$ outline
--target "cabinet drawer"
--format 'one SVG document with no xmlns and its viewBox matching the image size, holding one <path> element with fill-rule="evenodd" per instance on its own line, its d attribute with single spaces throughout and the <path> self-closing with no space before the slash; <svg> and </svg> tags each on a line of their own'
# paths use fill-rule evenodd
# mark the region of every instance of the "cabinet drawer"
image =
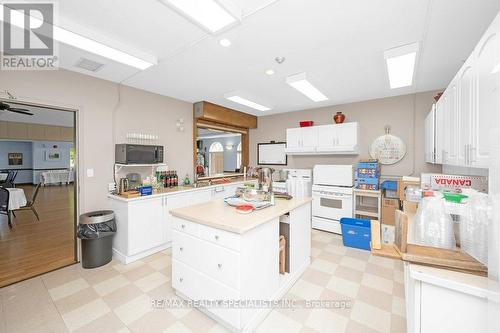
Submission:
<svg viewBox="0 0 500 333">
<path fill-rule="evenodd" d="M 240 257 L 239 253 L 233 251 L 220 246 L 215 245 L 208 242 L 203 241 L 204 244 L 202 253 L 200 253 L 201 268 L 204 273 L 218 281 L 219 281 L 237 290 L 240 290 Z"/>
<path fill-rule="evenodd" d="M 218 245 L 223 246 L 236 251 L 240 251 L 241 236 L 239 234 L 233 233 L 218 229 L 209 227 L 203 225 L 199 225 L 201 238 Z"/>
<path fill-rule="evenodd" d="M 225 286 L 205 275 L 193 269 L 174 259 L 172 261 L 172 287 L 190 299 L 197 301 L 204 300 L 238 300 L 240 295 L 237 291 Z M 213 313 L 233 326 L 240 329 L 241 317 L 241 313 L 240 309 L 229 309 L 221 307 L 211 307 L 206 310 Z"/>
<path fill-rule="evenodd" d="M 172 216 L 172 226 L 174 230 L 176 230 L 198 237 L 199 235 L 199 225 L 195 223 L 194 223 Z"/>
<path fill-rule="evenodd" d="M 190 236 L 184 233 L 180 232 L 174 230 L 172 236 L 172 257 L 175 259 L 180 261 L 193 267 L 198 267 L 202 263 L 203 259 L 201 258 L 204 251 L 202 241 L 199 239 Z"/>
</svg>

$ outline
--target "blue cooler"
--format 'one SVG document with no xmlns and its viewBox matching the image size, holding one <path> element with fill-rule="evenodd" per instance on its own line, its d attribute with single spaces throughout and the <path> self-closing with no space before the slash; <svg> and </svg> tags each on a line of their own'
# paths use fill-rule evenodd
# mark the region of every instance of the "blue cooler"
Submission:
<svg viewBox="0 0 500 333">
<path fill-rule="evenodd" d="M 370 250 L 371 234 L 371 221 L 366 219 L 346 218 L 341 218 L 340 223 L 341 223 L 342 237 L 344 246 L 367 250 Z"/>
</svg>

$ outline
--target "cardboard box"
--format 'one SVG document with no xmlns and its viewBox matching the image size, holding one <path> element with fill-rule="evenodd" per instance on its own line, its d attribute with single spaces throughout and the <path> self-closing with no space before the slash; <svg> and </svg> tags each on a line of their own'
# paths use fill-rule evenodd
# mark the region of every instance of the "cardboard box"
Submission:
<svg viewBox="0 0 500 333">
<path fill-rule="evenodd" d="M 453 191 L 454 190 L 468 188 L 474 189 L 480 192 L 487 193 L 488 191 L 488 177 L 480 176 L 455 175 L 439 174 L 425 173 L 421 173 L 421 188 L 425 190 L 431 189 L 436 191 L 443 190 Z"/>
<path fill-rule="evenodd" d="M 402 180 L 398 180 L 398 185 L 399 199 L 402 201 L 406 201 L 406 188 L 410 186 L 413 187 L 420 188 L 420 180 L 408 180 L 400 179 Z"/>
<path fill-rule="evenodd" d="M 383 198 L 382 203 L 381 222 L 386 225 L 395 225 L 395 213 L 399 208 L 399 200 L 397 199 L 391 199 Z"/>
<path fill-rule="evenodd" d="M 403 201 L 403 212 L 409 214 L 407 213 L 415 214 L 418 208 L 418 203 L 414 202 L 407 201 Z"/>
<path fill-rule="evenodd" d="M 380 222 L 377 220 L 371 220 L 371 248 L 374 249 L 381 249 L 381 229 Z"/>
</svg>

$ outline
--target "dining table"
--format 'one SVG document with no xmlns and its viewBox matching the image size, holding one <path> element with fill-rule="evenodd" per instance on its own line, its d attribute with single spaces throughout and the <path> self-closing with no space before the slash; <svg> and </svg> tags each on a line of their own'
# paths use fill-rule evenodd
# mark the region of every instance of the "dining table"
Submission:
<svg viewBox="0 0 500 333">
<path fill-rule="evenodd" d="M 8 208 L 10 211 L 18 209 L 24 206 L 26 206 L 27 202 L 27 201 L 24 190 L 20 188 L 5 188 L 8 190 L 9 194 L 9 201 Z"/>
</svg>

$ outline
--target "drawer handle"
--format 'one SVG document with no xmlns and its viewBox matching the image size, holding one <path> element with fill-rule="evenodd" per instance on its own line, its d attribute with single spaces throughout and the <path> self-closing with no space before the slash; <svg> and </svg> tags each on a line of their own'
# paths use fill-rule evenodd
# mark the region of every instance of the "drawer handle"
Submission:
<svg viewBox="0 0 500 333">
<path fill-rule="evenodd" d="M 218 263 L 220 264 L 217 265 L 220 270 L 222 268 L 222 264 Z"/>
<path fill-rule="evenodd" d="M 182 229 L 185 229 L 185 225 L 183 223 L 181 226 Z"/>
<path fill-rule="evenodd" d="M 218 237 L 220 236 L 216 235 L 214 236 L 215 240 L 218 240 L 220 238 Z"/>
<path fill-rule="evenodd" d="M 183 278 L 179 278 L 179 282 L 183 283 L 181 282 L 183 282 Z"/>
<path fill-rule="evenodd" d="M 183 247 L 181 247 L 178 249 L 182 252 L 183 251 Z"/>
</svg>

